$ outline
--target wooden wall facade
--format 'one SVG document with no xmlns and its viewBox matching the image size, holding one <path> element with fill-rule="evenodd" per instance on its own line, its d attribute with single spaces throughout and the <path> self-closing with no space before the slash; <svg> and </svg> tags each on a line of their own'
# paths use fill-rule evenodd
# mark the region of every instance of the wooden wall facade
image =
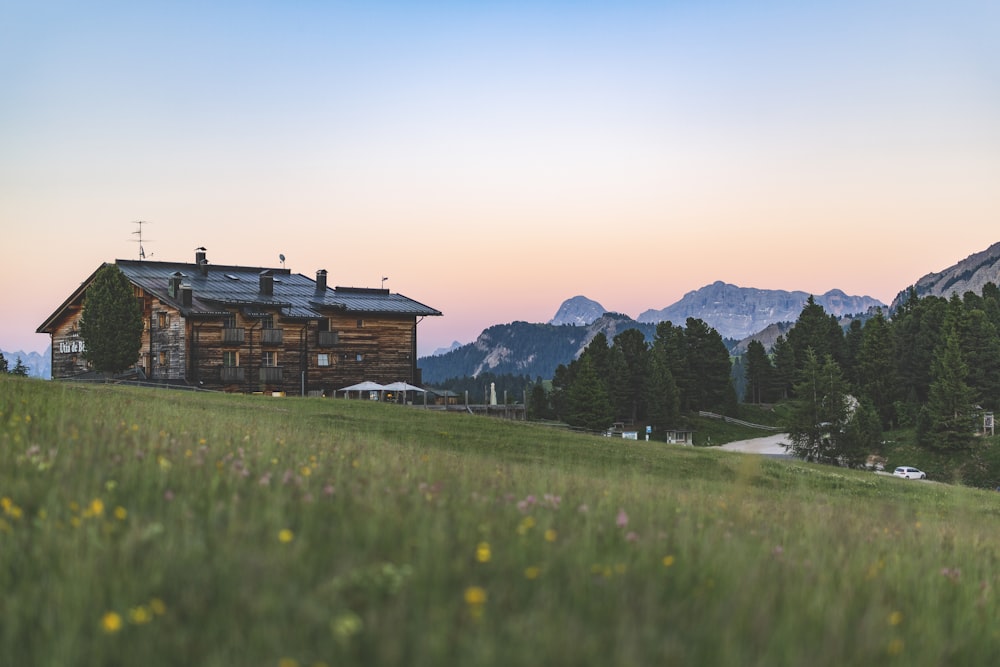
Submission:
<svg viewBox="0 0 1000 667">
<path fill-rule="evenodd" d="M 187 324 L 188 350 L 190 360 L 189 381 L 205 387 L 237 392 L 282 392 L 292 395 L 323 393 L 330 396 L 339 388 L 367 380 L 383 383 L 399 381 L 418 383 L 419 379 L 415 364 L 415 318 L 386 316 L 362 317 L 333 316 L 324 321 L 282 318 L 278 313 L 271 314 L 273 328 L 264 328 L 260 317 L 234 313 L 227 326 L 225 317 L 200 317 L 190 319 Z"/>
<path fill-rule="evenodd" d="M 149 380 L 179 382 L 204 388 L 236 392 L 283 392 L 289 395 L 320 394 L 332 396 L 337 389 L 367 380 L 384 384 L 399 381 L 420 385 L 421 379 L 416 364 L 416 317 L 399 315 L 334 314 L 321 320 L 284 318 L 279 311 L 246 313 L 239 309 L 207 315 L 200 312 L 186 318 L 178 308 L 135 287 L 136 296 L 142 307 L 144 326 L 139 359 L 136 364 Z M 78 333 L 82 302 L 69 305 L 52 330 L 52 378 L 76 377 L 91 370 L 83 355 L 83 342 Z"/>
</svg>

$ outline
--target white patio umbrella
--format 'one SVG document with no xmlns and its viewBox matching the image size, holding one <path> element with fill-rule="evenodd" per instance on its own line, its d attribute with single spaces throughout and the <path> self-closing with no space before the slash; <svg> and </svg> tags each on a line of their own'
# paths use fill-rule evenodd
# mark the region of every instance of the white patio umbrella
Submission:
<svg viewBox="0 0 1000 667">
<path fill-rule="evenodd" d="M 426 391 L 418 386 L 411 385 L 405 382 L 399 381 L 384 386 L 384 389 L 388 391 L 414 391 L 422 393 Z"/>
<path fill-rule="evenodd" d="M 366 381 L 336 390 L 338 392 L 344 392 L 346 394 L 353 391 L 362 392 L 366 392 L 376 391 L 380 392 L 384 391 L 386 387 L 377 383 L 369 381 Z"/>
</svg>

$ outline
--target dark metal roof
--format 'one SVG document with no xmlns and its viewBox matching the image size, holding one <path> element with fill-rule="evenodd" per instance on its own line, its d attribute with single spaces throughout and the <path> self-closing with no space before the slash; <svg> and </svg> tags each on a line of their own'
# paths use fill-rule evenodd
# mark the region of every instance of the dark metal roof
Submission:
<svg viewBox="0 0 1000 667">
<path fill-rule="evenodd" d="M 177 306 L 185 316 L 218 316 L 237 307 L 250 316 L 278 308 L 284 318 L 315 319 L 337 313 L 345 313 L 414 316 L 441 316 L 441 312 L 404 296 L 380 289 L 335 287 L 318 290 L 316 280 L 283 268 L 249 267 L 210 265 L 203 271 L 198 264 L 189 263 L 116 260 L 116 264 L 129 280 L 163 301 Z M 52 323 L 68 305 L 80 298 L 95 276 L 96 271 L 39 327 L 38 332 L 48 333 Z M 169 291 L 170 279 L 179 276 L 181 285 L 192 289 L 192 302 L 190 307 L 182 305 L 180 292 L 173 298 Z M 271 295 L 261 292 L 261 275 L 265 273 L 270 275 L 273 287 Z"/>
<path fill-rule="evenodd" d="M 318 291 L 316 280 L 281 268 L 225 266 L 208 265 L 205 271 L 195 264 L 125 260 L 117 260 L 117 265 L 130 280 L 164 301 L 180 304 L 180 297 L 169 297 L 168 287 L 170 278 L 180 272 L 181 284 L 192 288 L 192 306 L 183 310 L 193 315 L 215 313 L 235 307 L 243 308 L 247 312 L 278 308 L 284 317 L 309 319 L 327 316 L 335 312 L 365 314 L 394 314 L 410 316 L 439 316 L 441 312 L 401 295 L 382 289 L 329 287 Z M 269 274 L 273 282 L 272 295 L 261 292 L 261 274 Z"/>
</svg>

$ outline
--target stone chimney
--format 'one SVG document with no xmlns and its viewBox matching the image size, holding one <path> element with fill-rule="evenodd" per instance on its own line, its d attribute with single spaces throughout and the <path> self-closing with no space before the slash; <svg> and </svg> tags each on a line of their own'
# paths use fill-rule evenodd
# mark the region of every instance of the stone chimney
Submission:
<svg viewBox="0 0 1000 667">
<path fill-rule="evenodd" d="M 204 247 L 200 247 L 196 249 L 195 263 L 200 267 L 202 263 L 207 261 L 207 252 Z"/>
<path fill-rule="evenodd" d="M 316 291 L 321 292 L 325 292 L 327 289 L 327 271 L 324 269 L 319 269 L 316 274 Z"/>
<path fill-rule="evenodd" d="M 269 270 L 265 270 L 259 273 L 260 291 L 261 294 L 267 296 L 273 296 L 273 273 Z"/>
<path fill-rule="evenodd" d="M 193 293 L 192 286 L 185 284 L 180 286 L 180 298 L 182 306 L 187 307 L 191 307 L 192 305 Z"/>
</svg>

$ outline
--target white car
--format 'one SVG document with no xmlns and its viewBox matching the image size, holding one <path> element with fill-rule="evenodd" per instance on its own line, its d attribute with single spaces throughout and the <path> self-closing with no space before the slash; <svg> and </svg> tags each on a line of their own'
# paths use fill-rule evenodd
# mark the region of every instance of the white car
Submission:
<svg viewBox="0 0 1000 667">
<path fill-rule="evenodd" d="M 917 468 L 906 466 L 895 467 L 893 475 L 899 477 L 907 479 L 925 479 L 927 474 Z"/>
</svg>

